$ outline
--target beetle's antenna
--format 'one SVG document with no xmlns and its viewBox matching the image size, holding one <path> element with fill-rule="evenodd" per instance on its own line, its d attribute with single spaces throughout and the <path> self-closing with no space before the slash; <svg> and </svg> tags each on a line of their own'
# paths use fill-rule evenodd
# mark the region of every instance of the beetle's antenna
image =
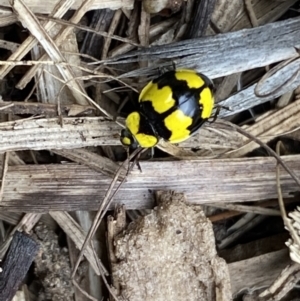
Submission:
<svg viewBox="0 0 300 301">
<path fill-rule="evenodd" d="M 110 185 L 107 190 L 104 198 L 101 203 L 97 213 L 93 221 L 93 223 L 88 232 L 84 242 L 82 246 L 73 270 L 71 277 L 74 278 L 80 262 L 85 251 L 87 247 L 94 235 L 103 218 L 107 211 L 114 197 L 126 179 L 127 175 L 124 177 L 115 190 L 111 196 L 112 190 L 120 175 L 125 165 L 129 161 L 137 156 L 137 154 L 143 150 L 142 148 L 137 148 L 129 157 L 129 158 L 122 163 L 118 169 Z M 134 168 L 135 162 L 133 162 L 129 168 L 128 173 Z"/>
</svg>

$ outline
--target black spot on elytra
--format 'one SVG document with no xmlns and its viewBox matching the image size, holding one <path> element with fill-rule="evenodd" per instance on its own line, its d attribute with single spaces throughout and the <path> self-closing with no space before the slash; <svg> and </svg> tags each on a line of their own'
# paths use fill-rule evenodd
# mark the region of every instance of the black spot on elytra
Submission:
<svg viewBox="0 0 300 301">
<path fill-rule="evenodd" d="M 175 76 L 175 71 L 171 71 L 165 73 L 161 76 L 153 80 L 153 83 L 156 83 L 159 89 L 169 86 L 172 91 L 172 96 L 176 103 L 174 106 L 165 112 L 161 113 L 156 112 L 152 104 L 152 100 L 144 100 L 140 102 L 140 112 L 145 117 L 144 121 L 150 123 L 157 134 L 166 140 L 170 139 L 172 132 L 165 126 L 164 119 L 176 110 L 180 109 L 185 115 L 191 117 L 193 120 L 192 124 L 187 128 L 191 133 L 191 134 L 195 132 L 202 126 L 205 121 L 201 117 L 202 107 L 199 103 L 200 94 L 205 87 L 213 88 L 212 82 L 205 76 L 201 74 L 199 74 L 203 79 L 205 83 L 201 88 L 189 88 L 186 80 L 178 80 Z M 140 132 L 144 130 L 145 125 L 141 125 Z"/>
</svg>

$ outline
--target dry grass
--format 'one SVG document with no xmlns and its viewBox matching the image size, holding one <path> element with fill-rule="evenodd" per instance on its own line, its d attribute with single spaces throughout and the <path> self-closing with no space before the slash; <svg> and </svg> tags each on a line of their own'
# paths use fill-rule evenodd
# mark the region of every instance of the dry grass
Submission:
<svg viewBox="0 0 300 301">
<path fill-rule="evenodd" d="M 285 156 L 278 160 L 289 172 L 282 171 L 280 177 L 281 190 L 287 204 L 293 203 L 295 193 L 299 190 L 296 177 L 300 175 L 299 154 L 299 103 L 300 67 L 298 44 L 300 37 L 300 20 L 295 9 L 296 0 L 278 1 L 255 0 L 251 2 L 234 0 L 188 1 L 150 1 L 118 0 L 54 1 L 47 3 L 43 1 L 0 0 L 1 11 L 0 30 L 4 34 L 12 28 L 18 37 L 0 40 L 0 46 L 4 52 L 0 59 L 0 79 L 13 85 L 0 86 L 3 99 L 0 104 L 0 152 L 4 154 L 2 161 L 2 179 L 0 189 L 0 233 L 7 238 L 0 251 L 3 257 L 15 230 L 32 231 L 39 219 L 54 229 L 58 225 L 66 235 L 73 269 L 75 300 L 101 300 L 105 294 L 104 287 L 98 288 L 101 276 L 112 298 L 118 298 L 106 278 L 108 272 L 102 263 L 105 253 L 105 223 L 101 224 L 95 239 L 91 239 L 100 223 L 92 213 L 82 214 L 83 210 L 98 211 L 97 217 L 103 218 L 107 210 L 121 203 L 131 210 L 153 209 L 154 204 L 153 192 L 159 190 L 176 190 L 185 193 L 189 203 L 208 206 L 213 212 L 210 218 L 214 221 L 226 220 L 233 224 L 233 229 L 226 225 L 214 235 L 220 236 L 217 246 L 223 248 L 234 245 L 252 229 L 266 220 L 266 216 L 278 216 L 276 180 L 276 161 L 269 153 L 258 148 L 257 139 L 274 149 L 274 142 L 281 139 L 285 145 Z M 216 86 L 216 100 L 222 107 L 219 117 L 228 121 L 207 124 L 193 137 L 179 145 L 171 145 L 164 141 L 160 141 L 151 160 L 140 159 L 141 172 L 133 163 L 131 173 L 126 176 L 127 164 L 122 166 L 126 153 L 119 143 L 120 130 L 124 127 L 124 116 L 134 107 L 130 101 L 150 78 L 157 76 L 160 68 L 170 68 L 174 62 L 177 67 L 193 68 L 214 79 Z M 247 286 L 258 290 L 257 277 L 262 277 L 261 282 L 268 287 L 283 267 L 274 267 L 274 259 L 286 263 L 286 253 L 275 249 L 267 254 L 260 250 L 259 256 L 237 261 L 228 266 L 234 295 Z M 265 298 L 275 287 L 279 299 L 289 292 L 284 285 L 278 288 L 280 278 L 260 298 Z M 89 278 L 78 263 L 82 253 L 91 265 L 85 269 L 98 276 Z M 284 271 L 284 280 L 299 272 L 292 268 Z M 124 181 L 118 194 L 112 183 Z M 165 8 L 158 13 L 149 11 L 163 4 Z M 260 274 L 255 274 L 262 259 L 265 263 Z M 15 224 L 11 233 L 4 222 Z M 238 274 L 241 269 L 249 272 L 249 277 Z M 242 130 L 225 125 L 230 123 L 239 125 Z M 212 206 L 223 210 L 216 213 Z M 79 260 L 76 248 L 81 249 Z M 110 194 L 114 195 L 112 206 Z M 19 214 L 26 212 L 21 220 Z"/>
</svg>

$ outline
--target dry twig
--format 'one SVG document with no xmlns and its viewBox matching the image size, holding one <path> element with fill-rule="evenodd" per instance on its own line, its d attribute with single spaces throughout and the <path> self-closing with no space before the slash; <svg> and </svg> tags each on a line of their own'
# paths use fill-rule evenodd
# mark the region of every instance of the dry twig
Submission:
<svg viewBox="0 0 300 301">
<path fill-rule="evenodd" d="M 104 216 L 115 194 L 116 194 L 123 183 L 125 181 L 126 177 L 122 180 L 114 192 L 112 196 L 111 195 L 112 190 L 121 173 L 123 166 L 126 166 L 127 160 L 119 167 L 119 168 L 116 173 L 115 176 L 106 192 L 105 196 L 96 215 L 94 219 L 94 221 L 86 237 L 79 254 L 72 273 L 72 277 L 73 279 L 75 275 L 85 249 L 93 237 L 95 232 Z M 137 155 L 137 154 L 142 150 L 138 149 L 128 158 L 129 161 Z M 134 162 L 129 170 L 132 169 L 135 164 L 135 162 Z M 105 278 L 104 276 L 103 279 Z"/>
<path fill-rule="evenodd" d="M 6 152 L 4 155 L 3 165 L 2 170 L 1 182 L 0 187 L 0 204 L 1 204 L 4 188 L 5 184 L 5 180 L 7 172 L 9 159 L 9 152 Z"/>
</svg>

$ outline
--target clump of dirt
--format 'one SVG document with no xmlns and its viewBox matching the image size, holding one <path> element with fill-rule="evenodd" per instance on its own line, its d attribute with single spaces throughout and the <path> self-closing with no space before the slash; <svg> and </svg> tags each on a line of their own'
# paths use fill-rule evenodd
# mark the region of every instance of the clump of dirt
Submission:
<svg viewBox="0 0 300 301">
<path fill-rule="evenodd" d="M 37 300 L 42 301 L 74 301 L 74 293 L 71 278 L 71 269 L 69 256 L 67 248 L 59 246 L 58 235 L 52 230 L 48 228 L 45 224 L 40 223 L 35 227 L 34 231 L 41 246 L 39 254 L 36 258 L 34 272 L 37 278 L 37 282 L 39 289 L 37 293 Z"/>
<path fill-rule="evenodd" d="M 112 265 L 113 275 L 116 282 L 120 283 L 121 290 L 118 294 L 119 300 L 128 300 L 132 301 L 147 300 L 165 301 L 170 300 L 215 300 L 217 295 L 219 300 L 231 300 L 231 289 L 228 268 L 225 261 L 217 255 L 214 235 L 211 222 L 207 219 L 202 209 L 198 206 L 187 205 L 184 195 L 166 192 L 160 196 L 159 205 L 148 215 L 130 224 L 127 230 L 119 234 L 115 239 L 115 255 L 117 259 L 116 263 Z"/>
</svg>

